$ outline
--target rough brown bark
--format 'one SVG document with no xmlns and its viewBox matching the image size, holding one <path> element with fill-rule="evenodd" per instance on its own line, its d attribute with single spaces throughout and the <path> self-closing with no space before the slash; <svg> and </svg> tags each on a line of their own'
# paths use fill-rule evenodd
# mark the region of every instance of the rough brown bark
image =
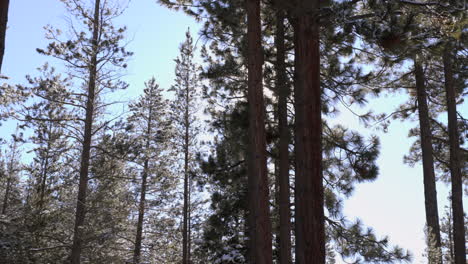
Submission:
<svg viewBox="0 0 468 264">
<path fill-rule="evenodd" d="M 141 260 L 141 248 L 142 240 L 143 226 L 145 210 L 146 197 L 147 181 L 149 170 L 149 158 L 145 157 L 143 169 L 141 188 L 139 207 L 139 211 L 138 218 L 134 252 L 133 261 L 134 264 L 139 264 Z M 147 124 L 146 139 L 146 150 L 148 150 L 150 146 L 151 128 L 152 118 L 152 108 L 150 104 Z"/>
<path fill-rule="evenodd" d="M 260 0 L 246 0 L 248 30 L 247 34 L 248 50 L 247 54 L 248 66 L 248 91 L 249 121 L 248 172 L 249 226 L 248 232 L 250 237 L 249 244 L 249 251 L 250 263 L 261 264 L 272 264 L 272 246 L 271 223 L 269 215 L 269 191 L 266 162 L 265 116 L 262 81 L 262 75 L 263 55 L 261 45 Z"/>
<path fill-rule="evenodd" d="M 279 256 L 280 264 L 288 264 L 292 263 L 291 248 L 291 224 L 290 197 L 289 174 L 289 143 L 290 137 L 288 125 L 287 100 L 289 93 L 287 82 L 285 59 L 285 43 L 284 20 L 285 20 L 284 11 L 280 9 L 277 12 L 277 29 L 275 43 L 277 52 L 276 57 L 276 73 L 277 77 L 276 84 L 278 92 L 278 108 L 279 144 L 279 174 L 278 176 L 279 194 Z"/>
<path fill-rule="evenodd" d="M 92 40 L 93 48 L 93 52 L 89 67 L 89 75 L 85 122 L 83 142 L 81 157 L 79 180 L 78 196 L 76 209 L 73 242 L 70 259 L 72 264 L 79 264 L 81 260 L 80 260 L 83 241 L 83 227 L 85 219 L 86 209 L 86 202 L 88 179 L 90 160 L 90 154 L 92 139 L 92 132 L 94 113 L 94 108 L 96 88 L 97 68 L 97 59 L 100 18 L 100 0 L 96 0 L 95 3 L 93 25 L 93 35 Z"/>
<path fill-rule="evenodd" d="M 0 7 L 0 74 L 2 71 L 2 65 L 4 54 L 5 48 L 6 32 L 8 19 L 9 1 L 10 0 L 1 0 Z"/>
<path fill-rule="evenodd" d="M 295 58 L 296 62 L 295 99 L 296 122 L 295 127 L 296 178 L 295 182 L 296 222 L 296 264 L 325 264 L 325 259 L 324 202 L 322 164 L 322 148 L 321 137 L 322 131 L 321 108 L 320 67 L 319 34 L 318 14 L 319 0 L 310 1 L 299 1 L 300 7 L 295 15 Z"/>
<path fill-rule="evenodd" d="M 448 119 L 449 140 L 450 150 L 450 166 L 451 180 L 452 194 L 453 228 L 455 264 L 466 264 L 465 230 L 464 221 L 463 198 L 463 188 L 460 155 L 459 145 L 460 147 L 457 121 L 456 98 L 453 76 L 453 63 L 452 65 L 453 56 L 451 52 L 452 46 L 448 42 L 444 50 L 443 59 L 445 80 L 445 84 Z"/>
<path fill-rule="evenodd" d="M 432 248 L 428 257 L 430 263 L 442 263 L 441 244 L 437 197 L 433 155 L 432 138 L 429 111 L 427 103 L 427 96 L 425 82 L 425 78 L 423 68 L 420 62 L 421 61 L 420 54 L 418 54 L 413 57 L 415 72 L 416 86 L 418 109 L 420 128 L 420 137 L 422 154 L 424 191 L 425 203 L 426 221 L 428 229 L 428 236 L 432 239 L 434 239 L 435 245 L 428 244 L 429 247 L 435 247 L 433 250 Z"/>
</svg>

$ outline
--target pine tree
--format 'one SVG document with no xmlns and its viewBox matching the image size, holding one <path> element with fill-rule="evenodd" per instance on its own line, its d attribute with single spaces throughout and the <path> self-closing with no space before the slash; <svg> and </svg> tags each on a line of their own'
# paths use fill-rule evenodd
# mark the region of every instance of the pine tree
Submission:
<svg viewBox="0 0 468 264">
<path fill-rule="evenodd" d="M 151 78 L 145 85 L 144 94 L 140 97 L 136 103 L 130 105 L 131 116 L 128 119 L 128 125 L 131 126 L 131 131 L 134 137 L 133 144 L 137 145 L 139 154 L 135 158 L 137 163 L 142 167 L 141 176 L 141 182 L 137 225 L 134 250 L 133 263 L 145 262 L 141 256 L 141 252 L 143 237 L 143 230 L 145 218 L 147 189 L 153 178 L 161 178 L 170 159 L 168 155 L 170 143 L 171 129 L 168 117 L 165 113 L 167 107 L 167 103 L 162 97 L 162 90 L 156 82 L 155 78 Z"/>
<path fill-rule="evenodd" d="M 463 183 L 461 167 L 461 161 L 459 137 L 457 117 L 455 86 L 454 88 L 452 61 L 453 58 L 450 44 L 446 44 L 443 55 L 446 100 L 448 119 L 449 142 L 450 148 L 450 164 L 452 195 L 451 199 L 453 214 L 453 227 L 454 245 L 455 263 L 458 264 L 466 263 L 465 226 L 463 204 Z"/>
<path fill-rule="evenodd" d="M 182 254 L 183 258 L 182 263 L 187 264 L 191 263 L 191 212 L 192 204 L 191 197 L 192 195 L 191 190 L 192 182 L 191 177 L 197 169 L 194 166 L 194 160 L 196 152 L 197 138 L 200 132 L 200 127 L 198 121 L 200 113 L 200 91 L 199 70 L 197 65 L 194 61 L 195 50 L 189 30 L 187 30 L 185 40 L 179 47 L 180 54 L 175 61 L 176 62 L 175 75 L 175 84 L 168 90 L 175 93 L 174 100 L 171 105 L 173 110 L 171 119 L 175 125 L 175 129 L 176 133 L 173 139 L 176 145 L 176 149 L 183 155 L 183 199 Z"/>
<path fill-rule="evenodd" d="M 247 95 L 248 99 L 249 127 L 248 133 L 249 137 L 248 160 L 248 187 L 249 219 L 249 248 L 250 260 L 253 263 L 266 264 L 272 263 L 272 245 L 271 222 L 269 216 L 269 192 L 266 162 L 265 115 L 265 109 L 262 84 L 263 80 L 262 66 L 263 64 L 263 57 L 261 45 L 261 39 L 260 0 L 247 0 L 246 6 L 247 16 L 247 45 L 248 81 L 248 90 Z"/>
<path fill-rule="evenodd" d="M 442 263 L 440 245 L 440 230 L 438 213 L 437 198 L 435 182 L 436 182 L 434 170 L 433 150 L 431 140 L 432 136 L 431 133 L 429 111 L 427 103 L 427 98 L 424 73 L 420 60 L 421 60 L 421 54 L 413 56 L 416 85 L 416 89 L 421 136 L 420 140 L 423 160 L 423 166 L 424 188 L 426 212 L 426 219 L 428 231 L 428 238 L 434 240 L 434 249 L 430 249 L 428 257 L 429 259 L 429 263 Z"/>
<path fill-rule="evenodd" d="M 83 80 L 82 84 L 83 92 L 69 92 L 67 100 L 68 105 L 84 111 L 83 116 L 78 117 L 82 124 L 82 136 L 80 140 L 82 145 L 79 179 L 78 197 L 77 201 L 73 244 L 70 256 L 71 263 L 80 263 L 81 250 L 83 246 L 83 234 L 86 211 L 86 196 L 88 186 L 92 141 L 93 135 L 105 126 L 96 126 L 96 115 L 103 110 L 104 105 L 100 100 L 100 96 L 105 89 L 114 90 L 127 87 L 125 83 L 115 79 L 116 69 L 126 67 L 125 58 L 130 55 L 121 45 L 125 28 L 116 28 L 110 23 L 111 19 L 119 15 L 122 12 L 114 7 L 110 7 L 108 2 L 103 2 L 96 0 L 90 11 L 83 2 L 71 1 L 64 1 L 68 10 L 82 26 L 81 32 L 77 31 L 72 40 L 64 41 L 60 38 L 60 30 L 48 29 L 48 36 L 52 41 L 46 50 L 38 49 L 39 52 L 62 60 L 66 66 L 76 71 L 74 79 Z"/>
<path fill-rule="evenodd" d="M 294 22 L 295 64 L 295 150 L 296 161 L 295 196 L 296 209 L 295 213 L 296 237 L 296 263 L 325 263 L 324 198 L 322 164 L 322 133 L 320 71 L 319 28 L 318 19 L 319 1 L 298 1 L 299 8 L 293 11 Z"/>
<path fill-rule="evenodd" d="M 292 263 L 291 248 L 291 222 L 290 199 L 290 182 L 289 175 L 290 171 L 289 154 L 289 144 L 290 138 L 288 124 L 288 107 L 287 103 L 289 95 L 289 89 L 287 76 L 286 61 L 285 32 L 285 12 L 279 6 L 276 15 L 276 34 L 275 38 L 276 54 L 276 62 L 275 66 L 276 76 L 276 86 L 278 97 L 278 124 L 279 144 L 278 148 L 279 154 L 279 167 L 278 182 L 279 200 L 278 204 L 279 208 L 279 262 L 283 264 L 288 264 Z"/>
<path fill-rule="evenodd" d="M 18 128 L 16 132 L 12 137 L 7 150 L 4 155 L 5 156 L 2 165 L 6 167 L 2 169 L 4 183 L 3 181 L 2 206 L 1 214 L 4 215 L 10 214 L 10 209 L 13 205 L 17 205 L 20 201 L 18 190 L 18 183 L 20 176 L 21 169 L 19 161 L 21 156 L 20 149 L 20 140 L 18 132 Z"/>
</svg>

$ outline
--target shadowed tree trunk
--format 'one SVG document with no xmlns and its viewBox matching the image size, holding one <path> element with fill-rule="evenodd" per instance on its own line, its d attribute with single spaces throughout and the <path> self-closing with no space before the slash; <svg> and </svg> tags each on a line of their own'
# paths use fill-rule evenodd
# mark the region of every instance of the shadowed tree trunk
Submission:
<svg viewBox="0 0 468 264">
<path fill-rule="evenodd" d="M 269 194 L 266 161 L 265 117 L 262 82 L 263 71 L 262 73 L 263 57 L 261 45 L 260 0 L 246 0 L 247 13 L 248 33 L 247 32 L 248 50 L 247 56 L 248 64 L 248 88 L 249 122 L 248 171 L 249 227 L 248 233 L 250 237 L 249 244 L 249 251 L 250 263 L 261 264 L 272 264 L 272 246 L 271 223 L 269 216 Z"/>
<path fill-rule="evenodd" d="M 92 52 L 93 52 L 90 63 L 87 99 L 84 133 L 80 167 L 78 195 L 75 220 L 73 243 L 70 260 L 72 264 L 79 264 L 83 241 L 83 227 L 85 219 L 86 209 L 86 202 L 88 179 L 90 160 L 90 154 L 92 139 L 92 132 L 94 113 L 94 109 L 96 90 L 97 68 L 97 60 L 100 20 L 100 0 L 95 0 L 94 17 L 93 21 Z"/>
<path fill-rule="evenodd" d="M 310 1 L 302 0 L 295 12 L 295 61 L 296 68 L 295 93 L 296 125 L 295 129 L 296 175 L 295 188 L 296 216 L 296 264 L 325 264 L 324 201 L 322 162 L 322 148 L 321 137 L 322 131 L 321 108 L 320 67 L 319 34 L 318 14 L 319 0 Z"/>
<path fill-rule="evenodd" d="M 463 188 L 461 168 L 460 153 L 459 147 L 460 145 L 457 124 L 456 96 L 453 78 L 453 64 L 452 45 L 448 42 L 444 50 L 443 58 L 445 81 L 446 99 L 447 103 L 448 121 L 450 156 L 450 166 L 451 180 L 452 194 L 453 226 L 454 247 L 455 259 L 455 264 L 466 264 L 465 230 L 464 221 L 463 198 Z"/>
<path fill-rule="evenodd" d="M 429 243 L 428 246 L 430 249 L 428 258 L 430 263 L 442 263 L 441 244 L 437 199 L 436 184 L 434 169 L 433 149 L 431 141 L 432 137 L 430 126 L 430 120 L 427 102 L 427 97 L 424 72 L 421 63 L 421 55 L 418 54 L 413 57 L 415 72 L 416 86 L 418 109 L 420 128 L 420 135 L 423 167 L 424 189 L 426 220 L 428 231 L 428 236 L 436 245 Z"/>
<path fill-rule="evenodd" d="M 289 93 L 287 84 L 287 80 L 285 60 L 285 41 L 284 22 L 285 18 L 283 10 L 279 9 L 276 14 L 277 16 L 277 29 L 275 43 L 277 52 L 276 57 L 276 73 L 277 77 L 276 84 L 279 98 L 278 102 L 279 144 L 279 174 L 278 176 L 279 194 L 279 259 L 281 264 L 288 264 L 292 263 L 291 252 L 291 223 L 289 177 L 289 136 L 287 105 L 287 100 Z"/>
<path fill-rule="evenodd" d="M 2 65 L 4 54 L 5 48 L 6 32 L 8 19 L 9 1 L 10 0 L 1 0 L 0 7 L 0 74 L 2 71 Z"/>
</svg>

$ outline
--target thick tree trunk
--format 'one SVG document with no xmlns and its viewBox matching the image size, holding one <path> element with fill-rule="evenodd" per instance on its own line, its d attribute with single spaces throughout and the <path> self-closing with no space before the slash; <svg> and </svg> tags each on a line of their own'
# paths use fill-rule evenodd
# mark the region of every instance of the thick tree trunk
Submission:
<svg viewBox="0 0 468 264">
<path fill-rule="evenodd" d="M 149 163 L 148 158 L 144 163 L 143 173 L 142 177 L 141 190 L 139 206 L 139 210 L 137 226 L 137 230 L 136 234 L 133 261 L 134 264 L 139 264 L 141 260 L 141 248 L 142 240 L 143 226 L 145 210 L 146 193 L 148 173 Z"/>
<path fill-rule="evenodd" d="M 72 264 L 79 264 L 81 260 L 80 260 L 83 241 L 83 227 L 85 219 L 86 209 L 86 202 L 88 179 L 90 160 L 90 155 L 92 139 L 92 132 L 94 113 L 94 108 L 96 88 L 97 68 L 97 62 L 98 42 L 100 23 L 100 0 L 95 0 L 93 28 L 93 37 L 92 41 L 93 47 L 93 52 L 89 67 L 89 75 L 88 90 L 86 106 L 86 112 L 83 143 L 80 168 L 78 196 L 76 210 L 74 232 L 73 242 L 70 259 Z"/>
<path fill-rule="evenodd" d="M 10 0 L 1 0 L 0 9 L 0 74 L 2 71 L 2 65 L 4 54 L 5 48 L 6 32 L 8 19 L 9 1 Z"/>
<path fill-rule="evenodd" d="M 287 82 L 285 59 L 285 42 L 284 21 L 285 19 L 283 10 L 277 10 L 277 29 L 275 43 L 277 52 L 276 57 L 276 70 L 277 80 L 276 84 L 278 91 L 278 106 L 279 146 L 279 174 L 278 176 L 279 188 L 279 256 L 280 264 L 288 264 L 292 263 L 291 248 L 291 226 L 290 197 L 289 174 L 289 143 L 290 137 L 288 125 L 287 100 L 289 93 Z"/>
<path fill-rule="evenodd" d="M 459 145 L 460 147 L 457 121 L 456 98 L 453 76 L 452 62 L 453 56 L 451 52 L 452 45 L 447 43 L 444 51 L 443 58 L 447 107 L 448 117 L 449 142 L 450 148 L 450 165 L 451 179 L 452 195 L 453 225 L 454 246 L 455 258 L 455 264 L 466 264 L 465 230 L 464 221 L 463 198 L 463 189 L 460 154 Z"/>
<path fill-rule="evenodd" d="M 272 264 L 272 246 L 271 223 L 269 215 L 269 190 L 267 174 L 266 159 L 265 118 L 265 113 L 263 97 L 262 76 L 263 55 L 261 45 L 260 0 L 246 0 L 247 13 L 248 33 L 247 32 L 248 50 L 247 56 L 248 64 L 248 89 L 249 123 L 248 170 L 249 222 L 250 247 L 249 251 L 250 263 L 261 264 Z"/>
<path fill-rule="evenodd" d="M 296 264 L 325 264 L 324 200 L 322 165 L 322 135 L 320 69 L 319 33 L 318 14 L 319 0 L 310 1 L 302 0 L 300 6 L 295 24 L 295 49 L 296 71 L 295 103 L 296 115 L 296 140 L 295 144 L 296 158 L 296 179 L 295 183 L 296 219 Z"/>
<path fill-rule="evenodd" d="M 413 57 L 415 71 L 416 87 L 420 128 L 420 136 L 422 155 L 423 167 L 424 189 L 426 220 L 428 231 L 428 237 L 430 238 L 428 246 L 430 249 L 428 258 L 430 263 L 442 263 L 441 244 L 437 197 L 433 155 L 432 138 L 429 113 L 427 102 L 427 97 L 424 72 L 420 62 L 421 60 L 419 53 Z M 436 244 L 430 244 L 434 242 Z"/>
</svg>

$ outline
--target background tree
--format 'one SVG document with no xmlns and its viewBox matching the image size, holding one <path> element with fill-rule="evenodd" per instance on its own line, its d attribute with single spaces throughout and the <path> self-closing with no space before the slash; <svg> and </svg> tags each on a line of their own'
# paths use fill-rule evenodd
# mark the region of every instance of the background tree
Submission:
<svg viewBox="0 0 468 264">
<path fill-rule="evenodd" d="M 133 148 L 137 151 L 135 159 L 140 168 L 141 174 L 141 185 L 138 189 L 140 194 L 138 209 L 138 217 L 135 240 L 135 245 L 133 263 L 142 263 L 141 252 L 143 237 L 143 230 L 145 219 L 146 199 L 148 184 L 153 182 L 153 179 L 161 179 L 170 176 L 165 173 L 167 165 L 171 159 L 169 155 L 170 151 L 169 146 L 172 131 L 166 111 L 168 104 L 162 97 L 162 90 L 156 82 L 155 77 L 145 83 L 144 93 L 135 103 L 130 105 L 131 116 L 128 119 L 128 125 L 131 126 Z"/>
<path fill-rule="evenodd" d="M 187 29 L 185 41 L 179 47 L 180 54 L 175 60 L 176 64 L 175 73 L 175 84 L 168 90 L 175 93 L 174 99 L 171 105 L 173 110 L 171 119 L 175 126 L 175 136 L 173 140 L 183 160 L 183 222 L 182 233 L 183 237 L 182 248 L 183 257 L 182 264 L 191 263 L 191 212 L 192 204 L 191 200 L 192 182 L 191 177 L 196 171 L 194 160 L 198 143 L 197 139 L 200 132 L 200 127 L 197 121 L 200 117 L 200 100 L 199 96 L 200 92 L 199 69 L 197 65 L 194 61 L 195 49 L 189 30 Z"/>
</svg>

